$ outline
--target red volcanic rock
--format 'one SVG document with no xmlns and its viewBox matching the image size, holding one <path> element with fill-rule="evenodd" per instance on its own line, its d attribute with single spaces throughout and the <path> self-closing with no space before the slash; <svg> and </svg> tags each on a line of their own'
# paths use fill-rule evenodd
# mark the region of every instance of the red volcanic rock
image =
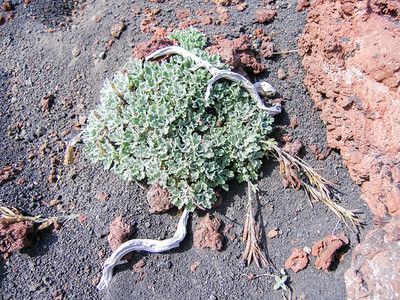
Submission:
<svg viewBox="0 0 400 300">
<path fill-rule="evenodd" d="M 308 260 L 307 253 L 301 249 L 295 248 L 290 256 L 285 263 L 285 269 L 291 269 L 295 272 L 297 273 L 298 271 L 302 270 L 307 266 L 308 262 Z"/>
<path fill-rule="evenodd" d="M 108 241 L 111 248 L 114 251 L 122 244 L 127 241 L 132 234 L 132 227 L 126 223 L 125 219 L 121 216 L 118 216 L 112 223 L 110 227 L 110 232 L 108 236 Z M 123 259 L 128 260 L 132 258 L 133 254 L 134 253 L 127 253 L 123 258 Z"/>
<path fill-rule="evenodd" d="M 346 271 L 345 276 L 346 291 L 348 295 L 348 299 L 398 299 L 400 294 L 400 215 L 397 215 L 387 222 L 383 221 L 377 216 L 374 218 L 377 226 L 368 234 L 363 242 L 355 247 L 352 253 L 352 265 L 350 269 Z"/>
<path fill-rule="evenodd" d="M 182 20 L 190 17 L 191 13 L 190 10 L 183 10 L 181 9 L 176 11 L 176 15 L 177 19 Z"/>
<path fill-rule="evenodd" d="M 115 38 L 119 38 L 119 37 L 124 29 L 126 28 L 126 25 L 122 22 L 112 25 L 111 29 L 110 30 L 110 34 Z"/>
<path fill-rule="evenodd" d="M 345 164 L 348 168 L 351 176 L 355 182 L 362 185 L 362 197 L 368 204 L 373 213 L 382 217 L 387 213 L 391 215 L 400 214 L 400 88 L 400 23 L 393 22 L 400 19 L 400 5 L 398 1 L 383 0 L 363 1 L 316 0 L 311 2 L 307 19 L 308 23 L 299 42 L 299 52 L 303 57 L 303 65 L 307 73 L 305 82 L 317 108 L 322 110 L 321 118 L 327 125 L 327 140 L 330 147 L 340 149 Z"/>
<path fill-rule="evenodd" d="M 256 18 L 259 23 L 271 23 L 274 19 L 277 14 L 277 11 L 272 9 L 268 9 L 266 10 L 262 10 L 256 11 Z"/>
<path fill-rule="evenodd" d="M 246 72 L 251 72 L 255 74 L 261 73 L 264 69 L 264 65 L 258 62 L 254 53 L 251 49 L 251 45 L 249 42 L 247 34 L 233 40 L 229 40 L 222 36 L 218 38 L 214 41 L 210 47 L 206 48 L 206 51 L 213 55 L 219 53 L 222 61 L 226 64 L 232 67 L 234 71 L 246 76 Z"/>
<path fill-rule="evenodd" d="M 219 6 L 225 6 L 236 5 L 242 2 L 244 0 L 211 0 L 211 2 Z"/>
<path fill-rule="evenodd" d="M 148 42 L 143 42 L 137 45 L 132 51 L 132 58 L 144 59 L 144 58 L 152 53 L 157 50 L 165 47 L 174 45 L 173 41 L 165 37 L 168 33 L 164 28 L 162 28 L 157 31 Z"/>
<path fill-rule="evenodd" d="M 169 192 L 158 184 L 154 184 L 150 189 L 147 194 L 147 199 L 150 206 L 150 210 L 149 208 L 150 213 L 159 213 L 164 212 L 168 210 L 173 206 L 169 201 L 171 196 Z"/>
<path fill-rule="evenodd" d="M 34 232 L 34 223 L 30 221 L 12 223 L 9 219 L 4 218 L 0 218 L 0 253 L 9 253 L 23 248 L 29 246 L 32 236 Z"/>
<path fill-rule="evenodd" d="M 337 255 L 337 251 L 343 246 L 348 244 L 349 240 L 344 233 L 340 233 L 335 235 L 329 235 L 322 240 L 316 243 L 312 246 L 312 250 L 311 255 L 316 256 L 315 267 L 322 270 L 329 271 L 332 262 L 336 259 Z"/>
<path fill-rule="evenodd" d="M 216 218 L 211 219 L 209 213 L 199 222 L 201 223 L 197 226 L 193 236 L 194 242 L 194 246 L 201 249 L 210 248 L 216 250 L 221 250 L 223 245 L 224 236 L 218 232 L 218 230 L 221 224 L 220 220 Z"/>
</svg>

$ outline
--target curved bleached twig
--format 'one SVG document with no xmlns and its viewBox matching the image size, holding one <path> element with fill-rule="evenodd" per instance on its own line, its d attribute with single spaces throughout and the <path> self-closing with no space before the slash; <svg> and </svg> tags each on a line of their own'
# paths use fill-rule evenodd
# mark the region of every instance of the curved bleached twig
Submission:
<svg viewBox="0 0 400 300">
<path fill-rule="evenodd" d="M 119 262 L 122 257 L 126 254 L 133 251 L 145 251 L 153 253 L 158 253 L 167 251 L 172 249 L 178 247 L 181 241 L 185 238 L 187 231 L 186 227 L 188 218 L 190 212 L 185 209 L 180 219 L 178 224 L 177 229 L 173 237 L 165 240 L 157 241 L 159 240 L 143 239 L 136 239 L 128 241 L 124 243 L 116 249 L 114 253 L 105 261 L 101 279 L 97 287 L 98 290 L 102 290 L 108 287 L 112 277 L 113 273 L 113 269 Z"/>
<path fill-rule="evenodd" d="M 263 94 L 271 97 L 275 95 L 276 91 L 270 84 L 259 85 L 255 86 L 251 82 L 241 75 L 232 71 L 222 70 L 215 67 L 208 62 L 197 56 L 184 48 L 177 46 L 169 46 L 164 48 L 157 50 L 145 58 L 146 61 L 170 54 L 177 54 L 187 58 L 191 58 L 195 63 L 197 68 L 202 67 L 209 71 L 213 76 L 208 84 L 205 96 L 205 101 L 209 98 L 212 86 L 218 79 L 225 79 L 233 81 L 237 83 L 241 83 L 243 87 L 257 103 L 257 107 L 261 110 L 267 111 L 271 115 L 273 116 L 281 112 L 281 103 L 275 103 L 274 106 L 270 107 L 265 106 L 257 90 L 258 89 L 264 89 Z"/>
</svg>

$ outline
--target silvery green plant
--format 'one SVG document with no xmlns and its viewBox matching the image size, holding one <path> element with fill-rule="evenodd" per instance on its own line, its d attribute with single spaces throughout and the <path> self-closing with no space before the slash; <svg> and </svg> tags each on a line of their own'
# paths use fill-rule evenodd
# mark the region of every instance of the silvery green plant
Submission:
<svg viewBox="0 0 400 300">
<path fill-rule="evenodd" d="M 86 147 L 86 153 L 94 162 L 101 161 L 106 169 L 111 169 L 124 179 L 131 180 L 141 180 L 146 179 L 149 184 L 157 183 L 171 193 L 170 202 L 180 208 L 184 207 L 192 212 L 196 206 L 209 209 L 216 200 L 214 189 L 218 187 L 228 190 L 227 181 L 235 177 L 241 182 L 257 179 L 264 151 L 268 146 L 260 141 L 266 139 L 272 128 L 273 119 L 267 112 L 257 109 L 255 101 L 241 87 L 240 83 L 221 81 L 214 84 L 209 98 L 205 97 L 207 85 L 212 76 L 205 68 L 196 68 L 195 62 L 191 59 L 176 55 L 158 63 L 133 59 L 116 73 L 112 81 L 107 79 L 101 92 L 101 104 L 90 114 L 84 136 Z M 218 55 L 211 56 L 203 50 L 206 44 L 205 36 L 195 29 L 191 28 L 183 31 L 174 31 L 169 38 L 178 40 L 180 46 L 218 68 L 226 68 L 220 61 Z"/>
<path fill-rule="evenodd" d="M 134 239 L 123 243 L 105 262 L 102 276 L 98 286 L 99 290 L 106 288 L 111 280 L 113 268 L 125 254 L 134 251 L 163 252 L 179 246 L 186 234 L 186 226 L 189 212 L 197 207 L 209 209 L 216 200 L 214 191 L 217 186 L 228 190 L 228 180 L 236 177 L 239 182 L 248 181 L 248 211 L 242 239 L 247 242 L 243 257 L 250 263 L 253 259 L 258 266 L 260 261 L 267 266 L 267 261 L 259 247 L 258 229 L 254 220 L 252 191 L 256 191 L 256 187 L 250 182 L 256 180 L 265 152 L 272 154 L 280 163 L 281 173 L 294 188 L 304 188 L 311 199 L 326 203 L 341 220 L 348 218 L 355 227 L 360 224 L 354 213 L 343 208 L 336 203 L 329 188 L 331 183 L 316 173 L 307 163 L 281 150 L 268 135 L 272 129 L 273 116 L 281 111 L 280 103 L 267 108 L 258 94 L 273 95 L 276 91 L 267 83 L 253 84 L 221 63 L 218 55 L 211 56 L 203 50 L 207 42 L 204 35 L 192 28 L 181 31 L 174 31 L 169 35 L 169 39 L 176 39 L 180 45 L 157 50 L 144 60 L 132 59 L 116 73 L 112 81 L 107 79 L 101 92 L 101 104 L 90 114 L 84 136 L 86 154 L 95 162 L 101 161 L 106 169 L 111 169 L 124 179 L 137 181 L 146 180 L 150 184 L 158 184 L 170 192 L 170 202 L 180 208 L 185 208 L 173 237 L 165 240 Z M 275 289 L 284 288 L 287 277 L 276 277 Z M 149 61 L 167 54 L 178 54 L 160 62 Z M 71 161 L 71 152 L 66 151 L 66 165 Z M 67 145 L 73 148 L 74 140 Z"/>
</svg>

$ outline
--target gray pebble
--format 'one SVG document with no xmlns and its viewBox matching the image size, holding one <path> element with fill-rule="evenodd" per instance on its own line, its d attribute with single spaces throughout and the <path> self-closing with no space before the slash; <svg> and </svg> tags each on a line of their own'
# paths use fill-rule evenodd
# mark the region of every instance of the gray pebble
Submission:
<svg viewBox="0 0 400 300">
<path fill-rule="evenodd" d="M 80 50 L 78 48 L 74 48 L 72 51 L 72 55 L 76 57 L 80 55 Z"/>
</svg>

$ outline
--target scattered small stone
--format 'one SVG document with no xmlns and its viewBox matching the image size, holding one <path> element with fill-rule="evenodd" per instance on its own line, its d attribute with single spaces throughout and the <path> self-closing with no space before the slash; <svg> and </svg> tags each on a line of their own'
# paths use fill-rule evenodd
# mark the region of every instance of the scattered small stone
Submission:
<svg viewBox="0 0 400 300">
<path fill-rule="evenodd" d="M 98 56 L 100 59 L 105 59 L 106 57 L 106 53 L 107 52 L 103 51 L 99 53 Z"/>
<path fill-rule="evenodd" d="M 306 247 L 303 247 L 303 251 L 307 253 L 307 254 L 311 254 L 312 249 L 308 246 L 304 246 Z"/>
<path fill-rule="evenodd" d="M 108 236 L 108 241 L 111 248 L 114 251 L 123 243 L 127 241 L 132 234 L 133 232 L 132 227 L 126 223 L 125 218 L 121 216 L 118 216 L 112 223 L 110 227 L 110 232 Z M 128 260 L 132 258 L 133 257 L 133 253 L 127 253 L 122 259 Z"/>
<path fill-rule="evenodd" d="M 54 206 L 58 204 L 58 200 L 57 199 L 54 199 L 50 200 L 49 204 L 50 206 Z"/>
<path fill-rule="evenodd" d="M 234 226 L 232 224 L 228 224 L 224 227 L 223 232 L 223 233 L 227 233 L 225 234 L 229 233 L 230 229 L 232 229 Z"/>
<path fill-rule="evenodd" d="M 171 195 L 170 194 L 167 190 L 163 188 L 158 184 L 154 184 L 150 189 L 147 194 L 147 200 L 150 206 L 150 210 L 149 208 L 150 213 L 159 213 L 167 211 L 173 206 L 169 201 Z"/>
<path fill-rule="evenodd" d="M 212 0 L 210 1 L 218 6 L 227 6 L 240 4 L 243 0 Z"/>
<path fill-rule="evenodd" d="M 326 158 L 329 154 L 331 150 L 331 147 L 329 147 L 323 152 L 319 149 L 317 145 L 310 145 L 309 148 L 310 152 L 314 155 L 317 160 L 322 160 L 326 159 Z"/>
<path fill-rule="evenodd" d="M 78 222 L 81 224 L 83 224 L 87 221 L 88 217 L 84 215 L 80 215 L 78 218 Z"/>
<path fill-rule="evenodd" d="M 101 191 L 97 191 L 96 195 L 95 196 L 95 197 L 97 200 L 105 202 L 106 201 L 110 198 L 110 194 L 106 193 L 108 192 Z"/>
<path fill-rule="evenodd" d="M 284 134 L 280 139 L 281 142 L 286 143 L 291 142 L 293 138 L 288 134 Z"/>
<path fill-rule="evenodd" d="M 141 259 L 141 260 L 134 264 L 132 268 L 135 273 L 140 273 L 142 272 L 142 268 L 146 265 L 146 261 L 145 263 L 144 259 Z"/>
<path fill-rule="evenodd" d="M 100 281 L 100 277 L 97 277 L 92 280 L 92 284 L 93 286 L 97 286 Z"/>
<path fill-rule="evenodd" d="M 345 234 L 342 232 L 335 235 L 329 235 L 322 240 L 314 244 L 312 247 L 311 255 L 316 256 L 315 268 L 324 270 L 328 272 L 330 267 L 332 263 L 336 258 L 338 254 L 338 250 L 349 243 L 349 240 Z"/>
<path fill-rule="evenodd" d="M 294 129 L 299 125 L 298 121 L 296 116 L 292 116 L 291 115 L 290 120 L 289 128 Z"/>
<path fill-rule="evenodd" d="M 182 20 L 190 17 L 191 13 L 190 10 L 184 10 L 180 9 L 176 11 L 176 18 L 180 20 Z"/>
<path fill-rule="evenodd" d="M 17 181 L 17 184 L 20 185 L 26 185 L 27 183 L 27 181 L 25 179 L 21 178 L 20 177 Z"/>
<path fill-rule="evenodd" d="M 6 182 L 13 180 L 17 175 L 21 173 L 23 169 L 20 167 L 4 166 L 6 167 L 4 167 L 0 169 L 0 185 Z"/>
<path fill-rule="evenodd" d="M 19 133 L 20 131 L 20 126 L 19 128 L 18 124 L 12 124 L 7 127 L 7 133 L 9 136 L 13 136 Z"/>
<path fill-rule="evenodd" d="M 248 4 L 244 2 L 245 3 L 243 3 L 236 5 L 236 10 L 239 11 L 244 11 L 248 5 Z"/>
<path fill-rule="evenodd" d="M 309 0 L 298 0 L 297 6 L 296 7 L 296 11 L 301 12 L 299 11 L 303 11 L 307 8 L 306 7 L 310 6 L 310 2 L 307 1 Z"/>
<path fill-rule="evenodd" d="M 6 20 L 6 18 L 2 16 L 0 16 L 0 26 L 5 24 Z"/>
<path fill-rule="evenodd" d="M 207 25 L 212 24 L 213 18 L 211 16 L 207 15 L 204 15 L 200 17 L 200 21 L 199 25 L 202 26 L 203 26 Z"/>
<path fill-rule="evenodd" d="M 72 55 L 76 57 L 80 55 L 80 49 L 76 47 L 72 50 Z"/>
<path fill-rule="evenodd" d="M 47 112 L 50 110 L 54 102 L 55 96 L 51 94 L 50 94 L 43 97 L 40 102 L 41 107 Z"/>
<path fill-rule="evenodd" d="M 287 77 L 287 76 L 286 72 L 282 69 L 280 68 L 277 73 L 278 79 L 283 80 Z"/>
<path fill-rule="evenodd" d="M 138 281 L 142 281 L 146 276 L 147 275 L 143 273 L 139 275 L 138 280 Z"/>
<path fill-rule="evenodd" d="M 112 25 L 110 32 L 113 37 L 115 38 L 119 38 L 122 32 L 126 27 L 124 23 L 122 22 L 117 24 Z"/>
<path fill-rule="evenodd" d="M 273 229 L 269 231 L 267 235 L 269 239 L 270 238 L 271 239 L 277 236 L 278 234 L 278 230 L 274 229 Z"/>
<path fill-rule="evenodd" d="M 191 271 L 195 272 L 199 266 L 200 264 L 201 263 L 197 261 L 193 263 L 190 268 L 191 270 Z"/>
<path fill-rule="evenodd" d="M 263 41 L 261 44 L 260 50 L 260 54 L 265 58 L 272 58 L 274 54 L 274 43 L 269 41 Z M 279 70 L 278 72 L 278 79 L 279 77 Z"/>
<path fill-rule="evenodd" d="M 216 250 L 221 250 L 223 245 L 224 236 L 218 232 L 221 222 L 218 218 L 211 219 L 209 214 L 207 213 L 205 217 L 201 220 L 199 225 L 197 226 L 193 236 L 194 242 L 194 246 L 201 249 L 210 248 Z"/>
<path fill-rule="evenodd" d="M 156 18 L 152 15 L 148 15 L 142 22 L 140 26 L 142 32 L 144 33 L 148 33 L 154 30 L 156 25 Z"/>
<path fill-rule="evenodd" d="M 259 23 L 270 23 L 275 19 L 273 18 L 277 15 L 277 11 L 276 10 L 268 9 L 266 10 L 260 10 L 256 11 L 256 18 Z"/>
<path fill-rule="evenodd" d="M 290 256 L 285 263 L 285 269 L 291 269 L 295 272 L 297 273 L 298 271 L 302 270 L 307 266 L 308 262 L 308 258 L 307 253 L 300 249 L 296 248 L 295 248 Z"/>
<path fill-rule="evenodd" d="M 217 10 L 218 15 L 219 13 L 219 17 L 218 21 L 221 25 L 226 26 L 230 25 L 231 15 L 229 13 L 227 8 L 222 7 L 218 7 Z"/>
<path fill-rule="evenodd" d="M 14 8 L 13 4 L 9 1 L 4 3 L 3 4 L 1 8 L 3 11 L 10 11 L 14 10 Z"/>
<path fill-rule="evenodd" d="M 284 151 L 288 153 L 293 156 L 297 156 L 303 147 L 303 145 L 300 139 L 297 139 L 293 142 L 289 142 L 284 145 L 282 149 Z"/>
</svg>

